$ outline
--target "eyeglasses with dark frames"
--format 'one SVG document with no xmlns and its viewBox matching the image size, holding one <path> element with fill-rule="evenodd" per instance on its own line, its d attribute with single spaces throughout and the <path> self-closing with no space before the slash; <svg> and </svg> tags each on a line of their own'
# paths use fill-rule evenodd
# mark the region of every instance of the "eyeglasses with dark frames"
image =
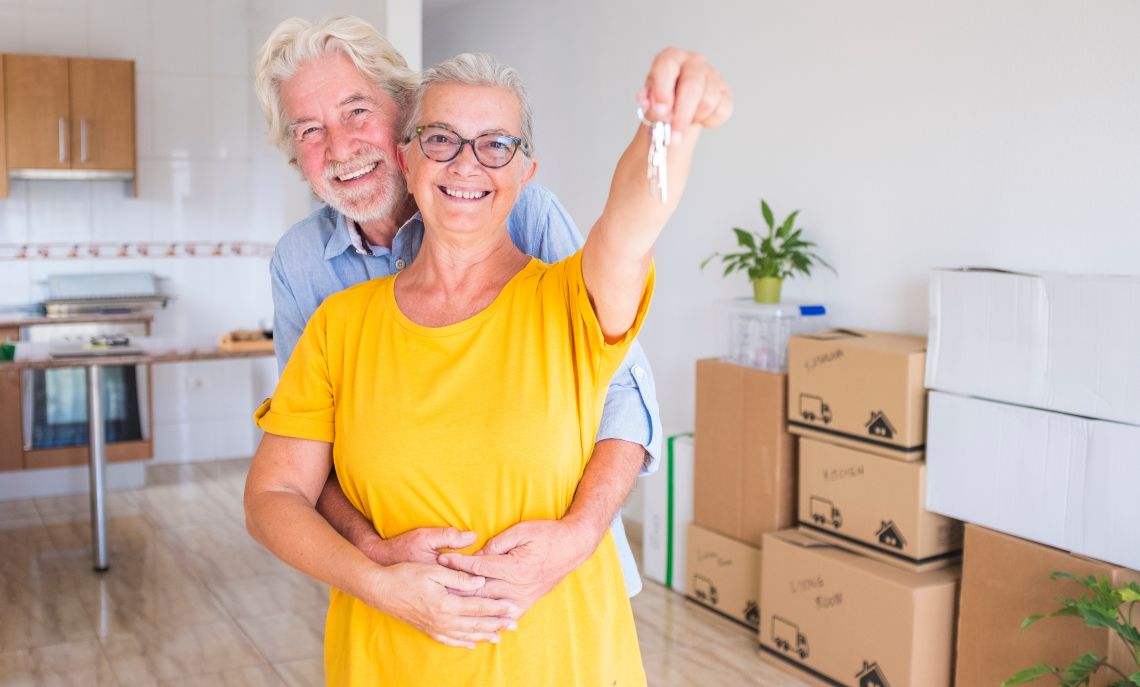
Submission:
<svg viewBox="0 0 1140 687">
<path fill-rule="evenodd" d="M 449 127 L 442 124 L 416 126 L 415 134 L 418 139 L 421 150 L 426 157 L 436 162 L 449 162 L 459 155 L 464 145 L 470 144 L 477 161 L 484 166 L 492 169 L 504 167 L 511 162 L 517 151 L 521 148 L 524 155 L 529 156 L 529 146 L 520 137 L 498 132 L 492 132 L 480 135 L 472 139 L 466 139 Z"/>
</svg>

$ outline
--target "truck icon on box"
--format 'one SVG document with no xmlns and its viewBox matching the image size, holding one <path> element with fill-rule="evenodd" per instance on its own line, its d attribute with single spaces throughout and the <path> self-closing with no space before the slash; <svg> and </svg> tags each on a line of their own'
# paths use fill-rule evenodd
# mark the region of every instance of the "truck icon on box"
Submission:
<svg viewBox="0 0 1140 687">
<path fill-rule="evenodd" d="M 830 524 L 833 528 L 837 529 L 841 528 L 843 520 L 839 509 L 830 500 L 815 496 L 810 496 L 810 512 L 812 521 L 818 525 L 823 525 Z"/>
<path fill-rule="evenodd" d="M 772 640 L 776 647 L 786 653 L 792 653 L 798 656 L 801 661 L 806 659 L 810 653 L 807 639 L 799 631 L 798 625 L 778 616 L 773 616 L 772 625 Z"/>
<path fill-rule="evenodd" d="M 693 594 L 699 600 L 709 605 L 716 606 L 719 599 L 718 591 L 710 579 L 702 575 L 693 574 Z"/>
<path fill-rule="evenodd" d="M 831 409 L 820 397 L 807 394 L 800 394 L 800 407 L 799 411 L 801 416 L 805 421 L 812 422 L 820 421 L 824 424 L 830 424 L 832 417 Z"/>
</svg>

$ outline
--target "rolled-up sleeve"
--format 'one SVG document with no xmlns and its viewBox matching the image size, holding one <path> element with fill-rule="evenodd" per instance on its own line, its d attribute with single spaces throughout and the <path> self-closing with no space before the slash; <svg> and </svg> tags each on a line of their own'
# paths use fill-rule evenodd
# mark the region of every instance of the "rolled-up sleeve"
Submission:
<svg viewBox="0 0 1140 687">
<path fill-rule="evenodd" d="M 621 366 L 615 374 L 610 384 L 598 433 L 597 440 L 617 439 L 639 444 L 644 446 L 650 457 L 640 474 L 647 475 L 656 471 L 662 452 L 662 433 L 660 415 L 652 369 L 639 343 L 635 341 Z"/>
<path fill-rule="evenodd" d="M 264 401 L 255 413 L 254 420 L 258 427 L 271 434 L 332 443 L 334 438 L 335 397 L 326 354 L 326 338 L 324 308 L 318 308 L 306 327 L 278 382 L 273 397 Z"/>
</svg>

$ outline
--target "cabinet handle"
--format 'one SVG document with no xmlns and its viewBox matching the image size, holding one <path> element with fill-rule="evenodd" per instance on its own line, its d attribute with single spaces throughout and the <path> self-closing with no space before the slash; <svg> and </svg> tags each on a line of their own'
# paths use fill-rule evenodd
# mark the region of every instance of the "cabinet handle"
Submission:
<svg viewBox="0 0 1140 687">
<path fill-rule="evenodd" d="M 81 162 L 85 164 L 88 160 L 88 144 L 87 123 L 85 119 L 81 119 L 80 128 Z"/>
<path fill-rule="evenodd" d="M 59 156 L 59 163 L 63 164 L 67 162 L 67 123 L 64 117 L 60 117 L 58 120 L 58 134 Z"/>
</svg>

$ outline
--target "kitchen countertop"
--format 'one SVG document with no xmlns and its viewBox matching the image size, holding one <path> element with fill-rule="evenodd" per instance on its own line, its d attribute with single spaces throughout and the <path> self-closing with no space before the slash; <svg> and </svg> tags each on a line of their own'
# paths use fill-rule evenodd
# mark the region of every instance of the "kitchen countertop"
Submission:
<svg viewBox="0 0 1140 687">
<path fill-rule="evenodd" d="M 151 322 L 154 318 L 153 313 L 116 314 L 90 314 L 48 317 L 48 316 L 10 315 L 0 314 L 0 328 L 20 327 L 49 324 L 97 323 L 104 322 Z"/>
<path fill-rule="evenodd" d="M 180 338 L 162 337 L 130 337 L 131 346 L 142 349 L 142 353 L 126 354 L 106 353 L 94 356 L 53 358 L 50 353 L 53 343 L 47 342 L 16 342 L 15 360 L 0 362 L 0 371 L 7 369 L 38 369 L 84 367 L 94 364 L 102 366 L 182 362 L 188 361 L 237 359 L 273 356 L 272 348 L 251 351 L 245 350 L 226 350 L 222 348 L 218 338 L 201 336 Z"/>
</svg>

